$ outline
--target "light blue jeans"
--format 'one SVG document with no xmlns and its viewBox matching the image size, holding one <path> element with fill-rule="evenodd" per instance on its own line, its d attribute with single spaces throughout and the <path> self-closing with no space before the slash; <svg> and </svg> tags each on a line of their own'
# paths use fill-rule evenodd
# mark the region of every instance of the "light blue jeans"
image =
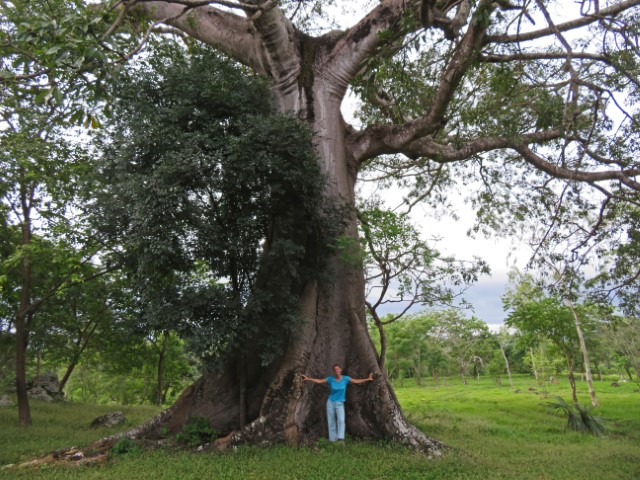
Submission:
<svg viewBox="0 0 640 480">
<path fill-rule="evenodd" d="M 329 435 L 329 439 L 332 443 L 337 440 L 344 440 L 345 434 L 345 419 L 344 402 L 335 402 L 328 399 L 326 406 Z"/>
</svg>

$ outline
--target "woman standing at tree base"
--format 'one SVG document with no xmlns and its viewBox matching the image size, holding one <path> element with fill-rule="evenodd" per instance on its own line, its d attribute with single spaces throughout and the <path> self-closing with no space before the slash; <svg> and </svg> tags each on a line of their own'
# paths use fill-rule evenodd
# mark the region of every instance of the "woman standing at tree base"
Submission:
<svg viewBox="0 0 640 480">
<path fill-rule="evenodd" d="M 303 375 L 303 380 L 310 381 L 319 384 L 329 383 L 330 391 L 326 406 L 329 435 L 330 442 L 340 441 L 344 441 L 345 433 L 345 422 L 344 403 L 346 399 L 346 391 L 348 383 L 361 384 L 373 380 L 373 376 L 371 373 L 366 379 L 354 379 L 348 376 L 343 376 L 340 364 L 335 364 L 333 368 L 335 375 L 327 377 L 323 379 L 316 379 Z"/>
</svg>

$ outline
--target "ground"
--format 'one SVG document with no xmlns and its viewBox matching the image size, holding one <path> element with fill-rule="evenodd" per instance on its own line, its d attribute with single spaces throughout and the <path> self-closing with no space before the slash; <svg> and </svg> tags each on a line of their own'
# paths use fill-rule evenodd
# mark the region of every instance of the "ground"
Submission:
<svg viewBox="0 0 640 480">
<path fill-rule="evenodd" d="M 164 449 L 117 456 L 104 465 L 91 467 L 47 467 L 22 471 L 0 469 L 0 478 L 93 479 L 122 478 L 151 479 L 322 479 L 482 479 L 635 480 L 640 478 L 640 392 L 637 384 L 626 383 L 617 388 L 611 386 L 612 379 L 595 383 L 602 406 L 597 412 L 605 420 L 610 432 L 605 438 L 597 438 L 564 432 L 565 419 L 548 415 L 544 398 L 534 380 L 527 376 L 518 376 L 515 381 L 520 393 L 515 393 L 505 384 L 497 386 L 492 379 L 470 380 L 466 386 L 460 379 L 449 379 L 446 386 L 427 382 L 422 388 L 405 381 L 405 386 L 396 389 L 400 402 L 409 418 L 428 435 L 444 442 L 449 447 L 443 459 L 429 461 L 421 455 L 396 445 L 363 443 L 349 440 L 343 448 L 323 441 L 309 448 L 278 447 L 274 448 L 243 447 L 228 453 L 200 453 Z M 49 404 L 33 402 L 34 425 L 25 436 L 16 425 L 16 409 L 0 409 L 0 464 L 15 463 L 55 449 L 89 442 L 114 430 L 92 430 L 87 426 L 94 417 L 117 407 L 76 404 Z M 155 407 L 124 407 L 130 426 L 153 414 Z M 549 393 L 571 398 L 568 384 L 562 382 L 549 388 Z M 588 402 L 586 383 L 579 385 L 580 401 Z"/>
</svg>

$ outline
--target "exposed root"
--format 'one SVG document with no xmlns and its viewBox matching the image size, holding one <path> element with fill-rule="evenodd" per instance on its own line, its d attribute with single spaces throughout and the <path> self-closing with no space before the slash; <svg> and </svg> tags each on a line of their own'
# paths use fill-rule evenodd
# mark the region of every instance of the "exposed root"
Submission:
<svg viewBox="0 0 640 480">
<path fill-rule="evenodd" d="M 139 439 L 155 430 L 170 420 L 174 415 L 177 404 L 174 404 L 151 419 L 132 429 L 102 438 L 88 446 L 87 449 L 91 451 L 108 449 L 112 446 L 119 440 L 123 438 Z"/>
<path fill-rule="evenodd" d="M 18 464 L 10 464 L 2 467 L 3 470 L 29 468 L 45 465 L 62 465 L 85 466 L 105 462 L 108 457 L 108 453 L 103 451 L 93 451 L 90 453 L 84 453 L 75 446 L 70 449 L 57 451 L 36 459 L 31 460 Z"/>
</svg>

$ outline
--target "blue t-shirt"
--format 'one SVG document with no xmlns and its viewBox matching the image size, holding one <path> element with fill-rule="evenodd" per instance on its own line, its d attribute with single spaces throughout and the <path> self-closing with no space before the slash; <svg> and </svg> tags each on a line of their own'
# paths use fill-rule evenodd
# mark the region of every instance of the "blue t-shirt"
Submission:
<svg viewBox="0 0 640 480">
<path fill-rule="evenodd" d="M 346 390 L 351 378 L 348 376 L 342 376 L 341 380 L 338 381 L 335 376 L 331 376 L 326 378 L 327 382 L 331 389 L 330 394 L 328 399 L 335 402 L 345 402 L 346 398 Z"/>
</svg>

